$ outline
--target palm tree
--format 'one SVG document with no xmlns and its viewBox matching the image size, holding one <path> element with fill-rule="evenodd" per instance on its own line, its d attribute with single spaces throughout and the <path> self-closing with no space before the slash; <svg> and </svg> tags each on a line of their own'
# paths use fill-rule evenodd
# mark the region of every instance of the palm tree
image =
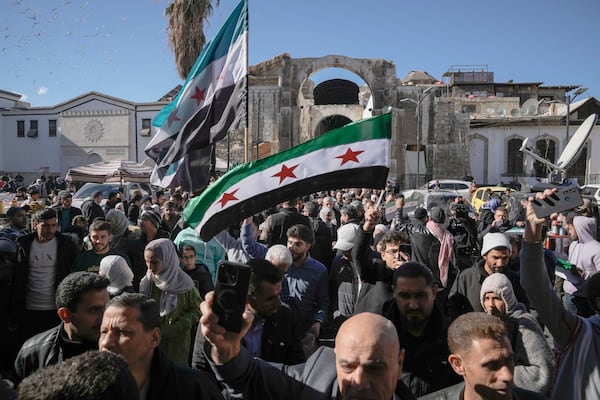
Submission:
<svg viewBox="0 0 600 400">
<path fill-rule="evenodd" d="M 173 49 L 178 73 L 182 79 L 186 78 L 205 44 L 206 40 L 203 29 L 205 20 L 213 13 L 213 6 L 210 0 L 171 0 L 164 12 L 169 17 L 167 30 L 169 43 Z M 219 6 L 219 0 L 214 0 L 215 6 Z"/>
</svg>

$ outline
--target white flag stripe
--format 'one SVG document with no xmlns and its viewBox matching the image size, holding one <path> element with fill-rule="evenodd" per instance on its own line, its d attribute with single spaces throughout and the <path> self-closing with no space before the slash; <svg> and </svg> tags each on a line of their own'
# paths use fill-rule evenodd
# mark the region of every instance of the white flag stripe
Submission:
<svg viewBox="0 0 600 400">
<path fill-rule="evenodd" d="M 268 192 L 297 181 L 317 176 L 330 171 L 336 171 L 375 166 L 389 166 L 390 159 L 389 150 L 389 139 L 374 139 L 321 149 L 295 158 L 288 159 L 282 164 L 278 164 L 263 171 L 251 175 L 232 186 L 228 187 L 227 193 L 231 193 L 237 189 L 234 195 L 239 200 L 229 201 L 221 208 L 220 196 L 207 210 L 196 228 L 199 233 L 202 226 L 211 216 L 228 208 L 241 201 L 246 199 L 255 194 Z M 273 176 L 281 171 L 283 165 L 289 168 L 298 165 L 293 172 L 296 178 L 286 178 L 280 183 L 279 177 Z M 342 159 L 337 157 L 345 154 L 349 147 L 353 152 L 364 151 L 356 156 L 359 162 L 349 161 L 341 165 Z"/>
</svg>

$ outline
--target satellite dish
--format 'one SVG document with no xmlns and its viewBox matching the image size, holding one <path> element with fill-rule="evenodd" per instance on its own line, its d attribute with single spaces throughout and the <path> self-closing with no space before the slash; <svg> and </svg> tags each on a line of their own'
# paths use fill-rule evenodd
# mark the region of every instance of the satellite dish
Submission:
<svg viewBox="0 0 600 400">
<path fill-rule="evenodd" d="M 561 170 L 567 170 L 575 161 L 583 149 L 584 145 L 597 121 L 598 117 L 597 114 L 590 114 L 580 126 L 567 144 L 556 164 Z"/>
<path fill-rule="evenodd" d="M 522 115 L 536 115 L 538 111 L 538 100 L 534 98 L 531 98 L 526 101 L 523 104 L 521 108 L 522 112 Z"/>
<path fill-rule="evenodd" d="M 539 114 L 545 114 L 549 113 L 550 107 L 547 103 L 543 103 L 539 105 L 538 110 Z"/>
<path fill-rule="evenodd" d="M 566 170 L 574 163 L 581 152 L 585 143 L 597 121 L 598 117 L 596 114 L 591 114 L 582 124 L 577 130 L 561 154 L 556 164 L 553 163 L 540 156 L 527 147 L 528 138 L 524 139 L 519 150 L 547 166 L 551 171 L 548 177 L 549 182 L 560 183 L 562 182 L 555 182 L 556 177 L 562 178 L 564 180 L 566 177 Z"/>
<path fill-rule="evenodd" d="M 516 117 L 521 115 L 521 110 L 518 108 L 513 108 L 510 113 L 512 115 L 510 116 Z"/>
<path fill-rule="evenodd" d="M 506 115 L 506 111 L 505 108 L 501 107 L 498 107 L 495 111 L 498 116 L 503 117 Z"/>
</svg>

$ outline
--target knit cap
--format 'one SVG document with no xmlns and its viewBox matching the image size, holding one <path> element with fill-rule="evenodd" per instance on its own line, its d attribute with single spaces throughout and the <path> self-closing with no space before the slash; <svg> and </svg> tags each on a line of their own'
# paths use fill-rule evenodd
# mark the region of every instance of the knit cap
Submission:
<svg viewBox="0 0 600 400">
<path fill-rule="evenodd" d="M 160 227 L 161 221 L 161 216 L 156 211 L 152 210 L 146 210 L 144 211 L 143 211 L 140 217 L 141 219 L 145 219 L 151 222 L 155 225 L 157 229 Z"/>
<path fill-rule="evenodd" d="M 512 250 L 512 247 L 508 239 L 504 234 L 499 232 L 493 233 L 487 233 L 483 239 L 483 243 L 481 251 L 481 255 L 484 256 L 491 250 L 498 248 L 505 248 L 509 250 L 509 256 Z"/>
</svg>

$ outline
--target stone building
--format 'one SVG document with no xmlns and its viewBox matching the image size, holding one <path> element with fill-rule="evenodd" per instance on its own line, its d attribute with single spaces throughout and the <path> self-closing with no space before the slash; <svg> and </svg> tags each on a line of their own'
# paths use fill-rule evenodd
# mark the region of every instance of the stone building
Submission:
<svg viewBox="0 0 600 400">
<path fill-rule="evenodd" d="M 600 104 L 594 97 L 572 102 L 575 96 L 571 92 L 579 86 L 544 86 L 542 82 L 498 83 L 486 66 L 452 66 L 440 81 L 423 71 L 411 71 L 400 80 L 393 62 L 380 59 L 359 59 L 336 55 L 313 58 L 293 58 L 288 54 L 283 54 L 249 68 L 248 128 L 236 130 L 217 145 L 217 156 L 231 166 L 290 148 L 352 121 L 386 112 L 392 112 L 392 161 L 389 177 L 397 178 L 403 188 L 415 187 L 430 179 L 461 178 L 467 175 L 482 183 L 510 182 L 526 176 L 546 177 L 547 173 L 541 164 L 527 158 L 518 149 L 526 137 L 537 152 L 552 161 L 556 161 L 568 142 L 566 122 L 568 114 L 571 134 L 590 113 L 600 113 Z M 144 162 L 146 157 L 143 151 L 154 132 L 150 125 L 152 117 L 177 94 L 176 89 L 155 102 L 136 103 L 95 92 L 90 92 L 52 107 L 31 107 L 16 94 L 0 90 L 0 171 L 23 174 L 29 179 L 44 173 L 64 175 L 68 168 L 102 160 L 125 159 Z M 571 173 L 583 183 L 599 182 L 600 160 L 591 156 L 598 151 L 600 129 L 595 127 Z M 334 76 L 321 81 L 317 79 L 320 73 L 331 69 L 344 70 L 357 79 Z"/>
</svg>

